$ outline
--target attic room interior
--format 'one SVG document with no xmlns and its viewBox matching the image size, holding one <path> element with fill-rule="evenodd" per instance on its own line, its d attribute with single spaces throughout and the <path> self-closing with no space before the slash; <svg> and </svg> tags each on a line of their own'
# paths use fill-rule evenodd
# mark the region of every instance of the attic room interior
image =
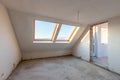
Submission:
<svg viewBox="0 0 120 80">
<path fill-rule="evenodd" d="M 120 44 L 119 46 L 120 40 L 120 36 L 119 38 L 120 30 L 120 0 L 0 0 L 0 80 L 120 80 Z"/>
</svg>

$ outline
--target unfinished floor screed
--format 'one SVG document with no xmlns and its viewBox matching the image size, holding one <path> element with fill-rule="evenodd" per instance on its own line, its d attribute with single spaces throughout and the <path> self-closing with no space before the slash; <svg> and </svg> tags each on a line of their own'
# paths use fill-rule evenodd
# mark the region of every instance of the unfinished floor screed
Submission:
<svg viewBox="0 0 120 80">
<path fill-rule="evenodd" d="M 70 57 L 60 57 L 56 58 L 42 59 L 33 60 L 27 61 L 23 61 L 13 73 L 9 78 L 8 80 L 120 80 L 120 76 L 116 74 L 103 69 L 87 62 L 83 61 L 80 59 L 74 57 L 68 56 Z"/>
</svg>

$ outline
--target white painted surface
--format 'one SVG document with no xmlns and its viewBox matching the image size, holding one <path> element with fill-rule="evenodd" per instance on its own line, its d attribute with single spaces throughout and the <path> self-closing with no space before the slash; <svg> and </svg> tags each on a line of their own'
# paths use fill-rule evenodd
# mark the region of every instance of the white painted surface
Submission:
<svg viewBox="0 0 120 80">
<path fill-rule="evenodd" d="M 85 24 L 94 24 L 94 23 L 102 21 L 112 17 L 117 16 L 120 14 L 120 0 L 0 0 L 2 2 L 10 9 L 11 9 L 24 12 L 35 14 L 46 16 L 58 19 L 69 21 Z M 78 10 L 79 12 L 79 21 L 78 18 Z"/>
<path fill-rule="evenodd" d="M 24 52 L 23 55 L 23 60 L 35 59 L 40 58 L 44 58 L 55 57 L 60 56 L 71 55 L 71 52 L 73 51 L 69 50 L 64 50 L 62 51 L 48 51 L 34 52 Z"/>
<path fill-rule="evenodd" d="M 0 80 L 4 80 L 9 76 L 12 71 L 16 66 L 19 62 L 21 58 L 20 53 L 20 51 L 15 37 L 10 21 L 6 10 L 5 7 L 0 4 Z"/>
<path fill-rule="evenodd" d="M 80 57 L 85 60 L 88 61 L 90 60 L 90 44 L 89 46 L 90 42 L 90 33 L 87 29 L 87 31 L 85 31 L 81 38 L 80 37 L 80 41 L 79 39 L 74 48 L 73 55 L 77 57 Z"/>
<path fill-rule="evenodd" d="M 60 53 L 53 55 L 54 53 L 52 54 L 53 53 L 48 53 L 48 51 L 58 51 L 71 50 L 72 47 L 77 40 L 79 38 L 84 27 L 82 26 L 80 26 L 80 30 L 78 31 L 73 39 L 70 43 L 33 43 L 33 39 L 34 21 L 35 19 L 40 20 L 46 20 L 44 21 L 48 20 L 46 21 L 56 22 L 58 21 L 59 23 L 59 20 L 55 20 L 47 17 L 46 18 L 38 15 L 36 15 L 25 13 L 14 11 L 9 11 L 12 22 L 17 36 L 18 41 L 20 45 L 20 47 L 22 51 L 23 55 L 22 57 L 25 58 L 29 58 L 27 57 L 31 58 L 30 54 L 31 55 L 33 55 L 37 56 L 33 58 L 37 58 L 36 57 L 38 58 L 38 57 L 41 58 L 41 56 L 46 55 L 46 57 L 51 56 L 51 55 L 55 56 L 64 55 L 63 53 Z M 45 54 L 41 52 L 45 52 L 46 50 L 46 54 L 44 55 Z M 25 56 L 28 55 L 28 57 Z M 60 22 L 61 24 L 61 21 Z"/>
<path fill-rule="evenodd" d="M 108 54 L 109 66 L 110 70 L 114 71 L 118 73 L 120 73 L 120 17 L 119 17 L 109 20 L 109 22 L 108 26 L 109 24 L 108 31 L 109 29 L 108 34 L 109 32 L 108 37 L 109 35 L 108 40 Z"/>
</svg>

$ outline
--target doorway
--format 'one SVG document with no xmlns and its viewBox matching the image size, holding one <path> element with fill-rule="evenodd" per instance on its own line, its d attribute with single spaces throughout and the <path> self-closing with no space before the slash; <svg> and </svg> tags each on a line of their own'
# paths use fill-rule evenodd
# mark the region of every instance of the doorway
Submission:
<svg viewBox="0 0 120 80">
<path fill-rule="evenodd" d="M 107 51 L 108 43 L 108 23 L 101 23 L 103 24 L 99 24 L 92 27 L 92 55 L 91 53 L 92 62 L 95 64 L 105 68 L 108 68 L 108 55 Z"/>
</svg>

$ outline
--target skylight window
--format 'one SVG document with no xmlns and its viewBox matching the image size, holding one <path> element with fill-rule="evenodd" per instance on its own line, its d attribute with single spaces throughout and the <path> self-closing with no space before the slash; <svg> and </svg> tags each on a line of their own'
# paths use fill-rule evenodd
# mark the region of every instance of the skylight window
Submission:
<svg viewBox="0 0 120 80">
<path fill-rule="evenodd" d="M 47 22 L 45 21 L 35 20 L 34 36 L 34 41 L 44 41 L 42 42 L 47 41 L 49 41 L 53 43 L 54 42 L 59 41 L 63 41 L 61 42 L 65 41 L 66 42 L 67 41 L 68 43 L 71 39 L 72 40 L 73 37 L 76 32 L 79 28 L 80 27 L 77 27 L 69 25 L 62 24 L 60 25 L 57 23 Z"/>
<path fill-rule="evenodd" d="M 76 27 L 68 25 L 63 24 L 61 27 L 61 28 L 57 37 L 57 41 L 69 41 L 72 36 L 72 35 L 74 32 L 76 28 Z"/>
<path fill-rule="evenodd" d="M 35 20 L 35 40 L 43 40 L 47 41 L 48 40 L 52 40 L 52 38 L 54 34 L 53 34 L 56 24 L 57 23 L 54 23 L 42 21 Z"/>
</svg>

